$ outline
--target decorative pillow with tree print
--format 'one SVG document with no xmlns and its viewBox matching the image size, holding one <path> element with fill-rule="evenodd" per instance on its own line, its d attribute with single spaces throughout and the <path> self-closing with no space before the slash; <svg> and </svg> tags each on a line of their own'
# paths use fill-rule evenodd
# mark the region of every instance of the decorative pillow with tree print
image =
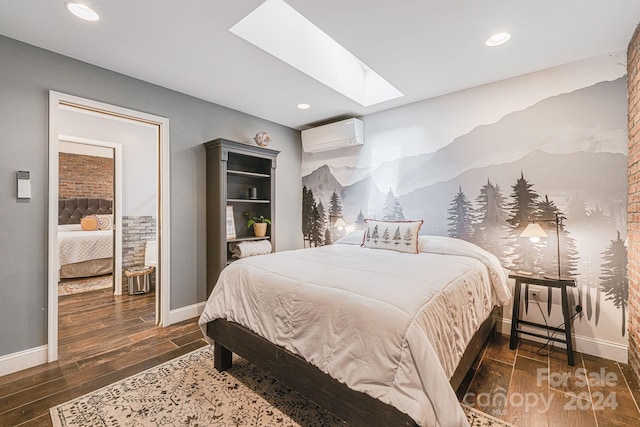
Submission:
<svg viewBox="0 0 640 427">
<path fill-rule="evenodd" d="M 382 221 L 365 219 L 366 228 L 365 226 L 364 240 L 361 246 L 373 249 L 385 249 L 414 254 L 418 253 L 418 234 L 423 222 L 422 220 L 414 221 Z"/>
</svg>

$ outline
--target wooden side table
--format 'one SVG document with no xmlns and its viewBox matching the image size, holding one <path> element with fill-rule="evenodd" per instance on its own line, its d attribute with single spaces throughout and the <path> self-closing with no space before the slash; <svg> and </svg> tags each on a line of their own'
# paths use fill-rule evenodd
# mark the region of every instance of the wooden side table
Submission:
<svg viewBox="0 0 640 427">
<path fill-rule="evenodd" d="M 518 340 L 518 334 L 525 334 L 566 344 L 568 364 L 571 366 L 575 365 L 574 361 L 571 331 L 570 315 L 567 292 L 567 287 L 575 287 L 575 281 L 572 279 L 553 279 L 535 275 L 526 275 L 515 273 L 511 273 L 508 277 L 515 279 L 515 283 L 510 342 L 510 349 L 516 349 Z M 564 320 L 564 328 L 557 328 L 533 322 L 522 320 L 519 319 L 520 313 L 521 289 L 524 284 L 543 286 L 548 287 L 559 288 L 561 292 L 562 302 L 562 309 Z M 555 332 L 564 333 L 564 338 L 552 337 L 533 332 L 522 330 L 518 325 L 525 325 L 543 329 Z"/>
</svg>

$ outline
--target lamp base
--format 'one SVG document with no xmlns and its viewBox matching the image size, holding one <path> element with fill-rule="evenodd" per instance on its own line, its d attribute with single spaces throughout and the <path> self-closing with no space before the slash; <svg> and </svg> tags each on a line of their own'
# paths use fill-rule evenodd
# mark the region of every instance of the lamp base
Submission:
<svg viewBox="0 0 640 427">
<path fill-rule="evenodd" d="M 519 270 L 515 272 L 517 273 L 515 274 L 521 275 L 530 276 L 534 275 L 534 273 L 530 271 Z"/>
</svg>

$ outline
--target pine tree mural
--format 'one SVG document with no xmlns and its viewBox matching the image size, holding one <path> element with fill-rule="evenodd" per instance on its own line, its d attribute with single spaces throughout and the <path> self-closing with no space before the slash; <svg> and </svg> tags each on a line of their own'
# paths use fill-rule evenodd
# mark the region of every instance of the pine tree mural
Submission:
<svg viewBox="0 0 640 427">
<path fill-rule="evenodd" d="M 326 214 L 322 201 L 318 201 L 317 207 L 320 224 L 319 227 L 319 232 L 323 237 L 324 235 L 327 227 Z"/>
<path fill-rule="evenodd" d="M 540 250 L 541 257 L 539 266 L 540 272 L 555 278 L 558 274 L 558 268 L 557 239 L 560 238 L 560 257 L 561 277 L 573 278 L 576 276 L 578 261 L 578 257 L 574 239 L 565 228 L 566 216 L 557 208 L 556 204 L 546 196 L 538 205 L 538 216 L 541 221 L 539 224 L 547 233 L 549 237 L 546 242 L 537 246 Z M 548 314 L 552 313 L 551 312 L 553 294 L 552 288 L 548 288 L 547 305 Z M 560 236 L 556 236 L 556 214 L 558 221 L 558 229 Z"/>
<path fill-rule="evenodd" d="M 394 194 L 390 187 L 386 197 L 385 202 L 383 210 L 383 220 L 405 220 L 403 209 Z"/>
<path fill-rule="evenodd" d="M 600 205 L 596 204 L 594 209 L 588 209 L 587 214 L 589 220 L 589 224 L 592 228 L 600 226 L 601 227 L 609 227 L 611 224 L 611 220 L 604 212 L 599 206 Z"/>
<path fill-rule="evenodd" d="M 581 304 L 581 298 L 579 289 L 579 275 L 578 268 L 581 261 L 576 241 L 570 231 L 561 223 L 560 233 L 561 245 L 561 252 L 560 256 L 561 260 L 561 273 L 562 277 L 570 277 L 576 279 L 577 301 L 574 292 L 568 294 L 570 304 L 573 308 L 576 305 Z M 596 326 L 597 326 L 599 314 L 599 299 L 597 303 L 598 313 L 596 320 Z"/>
<path fill-rule="evenodd" d="M 524 177 L 523 171 L 520 176 L 512 187 L 511 201 L 508 205 L 510 215 L 506 222 L 511 226 L 508 232 L 506 239 L 506 245 L 507 250 L 503 262 L 512 270 L 521 270 L 533 272 L 540 259 L 539 244 L 532 242 L 528 239 L 521 239 L 520 235 L 529 222 L 534 220 L 538 217 L 537 206 L 539 195 L 532 189 L 533 185 L 528 182 Z M 525 313 L 528 313 L 529 299 L 529 284 L 525 285 Z"/>
<path fill-rule="evenodd" d="M 342 207 L 340 198 L 334 189 L 330 201 L 329 211 L 330 221 L 334 221 L 342 216 Z M 330 226 L 334 226 L 331 223 Z"/>
<path fill-rule="evenodd" d="M 365 226 L 365 218 L 363 214 L 361 208 L 355 220 L 356 227 L 360 228 L 364 228 Z"/>
<path fill-rule="evenodd" d="M 477 207 L 474 211 L 475 215 L 474 222 L 475 222 L 474 231 L 471 241 L 502 259 L 504 256 L 504 238 L 508 231 L 508 225 L 506 221 L 505 203 L 505 199 L 499 186 L 487 180 L 486 184 L 482 186 L 480 193 L 476 200 Z"/>
<path fill-rule="evenodd" d="M 473 233 L 473 209 L 471 203 L 470 203 L 460 187 L 459 190 L 450 204 L 450 208 L 448 210 L 449 215 L 448 220 L 450 221 L 448 230 L 449 236 L 465 240 L 470 240 Z"/>
<path fill-rule="evenodd" d="M 304 186 L 302 190 L 302 228 L 303 236 L 305 243 L 311 245 L 311 237 L 314 217 L 313 216 L 313 212 L 315 204 L 314 198 L 312 190 Z"/>
<path fill-rule="evenodd" d="M 302 190 L 302 227 L 303 237 L 305 241 L 305 245 L 312 246 L 322 246 L 325 240 L 323 235 L 324 215 L 321 215 L 320 210 L 316 204 L 312 190 L 304 186 Z"/>
<path fill-rule="evenodd" d="M 566 217 L 571 222 L 572 226 L 584 223 L 588 221 L 588 216 L 586 204 L 584 200 L 578 196 L 571 199 L 567 208 L 567 212 Z"/>
<path fill-rule="evenodd" d="M 507 204 L 509 212 L 509 217 L 506 222 L 512 227 L 509 230 L 507 238 L 507 248 L 508 252 L 505 256 L 504 262 L 511 270 L 520 270 L 533 271 L 539 260 L 540 256 L 538 249 L 535 244 L 526 239 L 520 239 L 520 235 L 529 222 L 535 220 L 538 216 L 538 203 L 539 195 L 532 189 L 533 185 L 526 180 L 521 171 L 521 176 L 512 187 L 511 201 Z"/>
<path fill-rule="evenodd" d="M 555 230 L 556 226 L 555 222 L 556 214 L 558 214 L 558 218 L 561 224 L 564 219 L 564 215 L 559 210 L 553 201 L 549 200 L 546 194 L 544 199 L 538 203 L 538 210 L 537 215 L 540 220 L 539 225 L 544 229 L 548 236 L 542 244 L 538 246 L 541 255 L 538 265 L 538 271 L 543 274 L 551 276 L 557 275 L 558 270 L 556 236 Z"/>
<path fill-rule="evenodd" d="M 571 226 L 572 242 L 575 248 L 575 252 L 580 254 L 580 261 L 576 267 L 576 276 L 580 276 L 580 282 L 578 282 L 576 288 L 578 301 L 575 303 L 581 305 L 586 308 L 585 312 L 591 319 L 591 306 L 582 300 L 585 295 L 585 293 L 590 300 L 589 287 L 594 287 L 599 295 L 599 287 L 597 277 L 599 273 L 600 261 L 599 245 L 595 245 L 590 242 L 593 235 L 589 228 L 589 219 L 586 202 L 578 193 L 570 199 L 566 211 L 567 224 Z M 598 307 L 596 319 L 596 325 L 598 324 L 599 310 L 599 297 L 598 300 Z M 578 319 L 583 320 L 582 313 Z"/>
<path fill-rule="evenodd" d="M 325 231 L 324 236 L 324 243 L 325 245 L 329 245 L 332 244 L 332 241 L 330 229 L 327 228 Z"/>
<path fill-rule="evenodd" d="M 523 172 L 521 172 L 521 176 L 512 187 L 512 195 L 513 201 L 509 205 L 511 216 L 506 220 L 511 226 L 524 229 L 531 219 L 535 219 L 537 216 L 537 204 L 539 196 L 533 189 L 532 191 L 533 184 L 530 184 L 524 177 Z"/>
<path fill-rule="evenodd" d="M 384 205 L 383 210 L 383 220 L 394 220 L 394 211 L 393 213 L 395 202 L 395 195 L 390 187 L 386 196 Z"/>
<path fill-rule="evenodd" d="M 620 309 L 622 317 L 621 326 L 622 335 L 625 336 L 626 330 L 626 306 L 628 299 L 627 249 L 618 231 L 616 240 L 612 240 L 606 250 L 602 253 L 604 261 L 601 268 L 600 285 L 604 294 L 606 295 L 606 300 L 612 301 L 616 308 Z"/>
<path fill-rule="evenodd" d="M 314 202 L 312 211 L 312 215 L 310 233 L 310 244 L 317 247 L 323 245 L 323 235 L 321 230 L 322 228 L 322 220 L 319 211 L 317 207 Z"/>
<path fill-rule="evenodd" d="M 582 267 L 581 276 L 583 279 L 581 285 L 584 289 L 585 299 L 584 303 L 586 315 L 588 320 L 595 319 L 595 325 L 597 326 L 599 322 L 602 296 L 602 289 L 598 280 L 598 275 L 602 265 L 601 254 L 596 243 L 606 244 L 606 242 L 610 242 L 610 235 L 617 231 L 613 225 L 610 217 L 606 215 L 603 209 L 596 203 L 594 208 L 586 210 L 587 219 L 584 234 L 585 241 L 587 238 L 589 243 L 583 246 L 581 252 L 582 261 L 580 264 Z"/>
<path fill-rule="evenodd" d="M 332 194 L 330 199 L 328 212 L 329 218 L 328 224 L 327 226 L 331 233 L 331 241 L 337 240 L 340 236 L 335 228 L 337 228 L 336 221 L 342 218 L 343 214 L 342 208 L 342 204 L 340 198 L 335 189 Z"/>
<path fill-rule="evenodd" d="M 400 204 L 398 200 L 396 198 L 394 205 L 394 219 L 397 220 L 405 220 L 405 215 L 404 217 L 403 209 Z"/>
</svg>

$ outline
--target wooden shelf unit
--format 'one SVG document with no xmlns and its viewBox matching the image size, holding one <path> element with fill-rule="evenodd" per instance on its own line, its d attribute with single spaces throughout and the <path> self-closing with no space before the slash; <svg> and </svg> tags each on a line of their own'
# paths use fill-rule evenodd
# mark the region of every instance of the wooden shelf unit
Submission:
<svg viewBox="0 0 640 427">
<path fill-rule="evenodd" d="M 275 252 L 275 173 L 278 151 L 219 138 L 204 143 L 206 149 L 207 185 L 207 290 L 209 294 L 214 286 L 222 269 L 233 261 L 227 243 L 257 240 L 269 240 Z M 246 228 L 247 217 L 244 212 L 257 216 L 261 215 L 272 220 L 266 237 L 255 237 L 251 229 Z M 236 238 L 227 239 L 226 230 L 226 208 L 228 204 L 233 207 Z M 249 188 L 256 188 L 257 199 L 249 199 Z"/>
</svg>

